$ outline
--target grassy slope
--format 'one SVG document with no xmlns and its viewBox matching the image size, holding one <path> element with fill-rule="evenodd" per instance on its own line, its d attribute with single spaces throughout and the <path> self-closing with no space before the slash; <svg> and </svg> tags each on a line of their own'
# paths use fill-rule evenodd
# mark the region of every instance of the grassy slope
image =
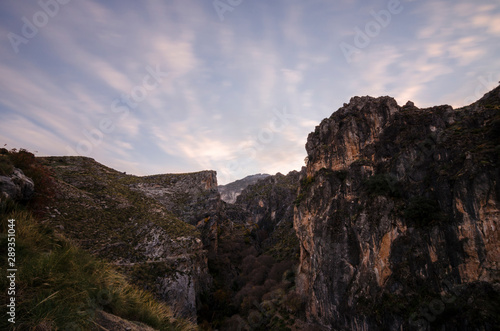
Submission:
<svg viewBox="0 0 500 331">
<path fill-rule="evenodd" d="M 115 253 L 106 252 L 107 257 L 117 254 L 123 257 L 123 247 L 130 251 L 130 255 L 134 254 L 132 249 L 137 243 L 137 230 L 139 226 L 152 224 L 162 227 L 171 238 L 182 237 L 199 237 L 198 231 L 192 226 L 178 219 L 157 202 L 133 190 L 128 186 L 145 180 L 142 178 L 124 174 L 100 164 L 91 159 L 79 157 L 51 157 L 43 158 L 43 162 L 53 170 L 58 180 L 58 197 L 54 206 L 58 212 L 53 211 L 55 223 L 64 224 L 64 232 L 69 233 L 72 238 L 81 241 L 82 246 L 96 251 L 111 242 L 122 242 L 128 244 L 120 247 L 120 251 Z"/>
<path fill-rule="evenodd" d="M 1 213 L 2 234 L 6 234 L 8 218 L 16 219 L 16 260 L 17 264 L 16 295 L 16 325 L 5 325 L 6 319 L 2 318 L 0 327 L 20 330 L 29 329 L 38 329 L 42 330 L 76 328 L 91 329 L 98 328 L 94 317 L 100 309 L 124 318 L 145 323 L 157 329 L 173 329 L 184 330 L 195 329 L 194 325 L 182 320 L 175 319 L 169 307 L 154 300 L 150 294 L 129 284 L 122 275 L 117 272 L 109 265 L 72 244 L 69 240 L 54 232 L 50 227 L 43 225 L 28 211 L 16 209 L 8 213 Z M 0 241 L 2 265 L 7 265 L 7 255 L 5 251 L 7 238 L 3 235 Z M 2 291 L 0 295 L 2 302 L 7 302 L 7 278 L 3 276 L 0 280 Z"/>
<path fill-rule="evenodd" d="M 175 318 L 170 308 L 166 305 L 155 300 L 151 294 L 132 285 L 114 267 L 75 245 L 74 241 L 54 231 L 54 226 L 39 212 L 55 202 L 47 198 L 53 191 L 49 171 L 30 153 L 24 150 L 16 151 L 1 149 L 3 175 L 8 175 L 14 166 L 20 168 L 35 181 L 35 198 L 27 206 L 0 199 L 0 258 L 3 267 L 7 265 L 7 219 L 16 219 L 16 265 L 17 269 L 16 288 L 16 324 L 7 323 L 7 318 L 0 319 L 0 329 L 26 330 L 33 329 L 39 330 L 66 329 L 76 330 L 99 329 L 98 324 L 113 325 L 112 321 L 102 316 L 107 316 L 123 324 L 129 323 L 117 317 L 142 322 L 158 329 L 173 330 L 194 330 L 197 326 L 187 321 Z M 74 226 L 75 233 L 89 229 L 89 223 L 79 228 L 76 224 L 83 222 L 78 213 L 78 207 L 92 208 L 97 198 L 93 194 L 107 194 L 122 203 L 125 211 L 131 208 L 132 200 L 120 199 L 120 195 L 130 193 L 119 185 L 108 185 L 118 182 L 120 173 L 100 165 L 88 159 L 76 158 L 73 161 L 89 171 L 84 175 L 67 173 L 68 177 L 74 176 L 72 183 L 87 186 L 87 190 L 81 190 L 70 184 L 60 180 L 55 191 L 60 197 L 65 195 L 76 204 L 65 204 L 63 198 L 58 201 L 58 207 L 68 207 L 65 226 Z M 174 235 L 188 235 L 194 233 L 191 227 L 161 211 L 166 217 L 157 216 L 152 222 L 172 231 Z M 112 213 L 100 213 L 97 207 L 89 213 L 99 220 L 111 220 L 111 225 L 118 221 L 126 212 L 114 218 Z M 1 302 L 7 302 L 7 277 L 0 277 L 0 298 Z M 99 184 L 110 187 L 103 190 L 95 188 Z M 139 330 L 146 327 L 140 323 L 134 323 Z M 109 175 L 99 178 L 104 170 Z M 113 314 L 107 315 L 101 311 Z"/>
</svg>

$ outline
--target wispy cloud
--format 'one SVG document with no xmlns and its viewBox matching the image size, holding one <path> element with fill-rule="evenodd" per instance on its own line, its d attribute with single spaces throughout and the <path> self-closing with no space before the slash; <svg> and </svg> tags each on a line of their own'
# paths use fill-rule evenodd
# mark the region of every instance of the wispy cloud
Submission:
<svg viewBox="0 0 500 331">
<path fill-rule="evenodd" d="M 446 102 L 458 106 L 478 89 L 480 77 L 500 77 L 500 65 L 495 57 L 500 52 L 500 5 L 483 0 L 472 3 L 467 1 L 403 1 L 404 10 L 392 18 L 391 23 L 347 64 L 338 44 L 353 37 L 355 27 L 363 28 L 374 17 L 369 13 L 387 8 L 387 2 L 381 0 L 369 4 L 354 1 L 266 2 L 245 2 L 236 8 L 221 22 L 211 3 L 200 1 L 160 1 L 149 0 L 140 3 L 131 1 L 89 2 L 69 2 L 15 54 L 7 37 L 8 32 L 22 33 L 23 17 L 31 18 L 40 8 L 36 2 L 1 2 L 0 7 L 0 31 L 5 38 L 0 47 L 0 140 L 12 147 L 25 147 L 46 155 L 75 153 L 79 145 L 87 147 L 88 155 L 119 170 L 140 174 L 180 171 L 193 171 L 209 168 L 219 170 L 220 182 L 236 179 L 253 172 L 284 172 L 299 168 L 303 163 L 307 135 L 322 118 L 328 116 L 354 95 L 392 95 L 401 103 L 411 100 L 421 107 Z M 148 67 L 163 72 L 162 80 L 132 107 L 121 100 L 142 86 L 148 73 Z M 261 138 L 270 133 L 275 109 L 284 109 L 294 116 L 279 132 L 272 132 L 272 139 Z M 113 130 L 103 131 L 102 123 L 112 125 Z"/>
</svg>

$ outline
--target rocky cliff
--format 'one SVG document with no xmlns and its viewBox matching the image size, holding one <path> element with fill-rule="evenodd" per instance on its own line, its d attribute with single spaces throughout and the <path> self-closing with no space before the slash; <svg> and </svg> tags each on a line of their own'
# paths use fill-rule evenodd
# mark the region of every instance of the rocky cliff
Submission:
<svg viewBox="0 0 500 331">
<path fill-rule="evenodd" d="M 466 108 L 454 109 L 448 105 L 419 109 L 411 101 L 400 107 L 392 97 L 355 97 L 319 125 L 307 138 L 307 166 L 301 170 L 267 177 L 245 188 L 231 205 L 221 200 L 214 171 L 141 177 L 126 175 L 84 157 L 50 157 L 41 159 L 55 174 L 56 198 L 47 209 L 46 223 L 85 249 L 113 264 L 133 282 L 150 291 L 174 308 L 179 316 L 197 318 L 206 329 L 385 330 L 495 330 L 500 324 L 500 209 L 500 86 Z M 33 185 L 13 165 L 0 158 L 0 192 L 20 200 L 33 194 Z"/>
<path fill-rule="evenodd" d="M 140 180 L 130 184 L 131 189 L 153 199 L 161 204 L 174 215 L 185 222 L 195 226 L 201 234 L 200 237 L 206 249 L 217 251 L 218 242 L 217 229 L 218 225 L 222 220 L 221 215 L 223 215 L 224 206 L 217 188 L 217 173 L 214 171 L 199 171 L 201 172 L 182 174 L 167 174 L 141 177 Z"/>
<path fill-rule="evenodd" d="M 234 205 L 245 211 L 244 217 L 239 217 L 248 225 L 256 227 L 254 231 L 259 246 L 265 251 L 270 250 L 270 254 L 279 260 L 294 260 L 295 256 L 298 252 L 298 243 L 293 226 L 294 201 L 296 200 L 300 174 L 298 171 L 292 171 L 286 175 L 279 173 L 273 176 L 268 176 L 245 188 L 237 198 Z"/>
<path fill-rule="evenodd" d="M 253 175 L 247 176 L 246 177 L 227 184 L 218 186 L 218 190 L 221 195 L 222 200 L 228 203 L 235 203 L 237 198 L 245 188 L 256 183 L 258 181 L 269 176 L 268 174 L 257 174 Z"/>
<path fill-rule="evenodd" d="M 410 102 L 401 107 L 392 97 L 355 97 L 319 125 L 308 137 L 306 147 L 308 158 L 307 171 L 302 177 L 294 215 L 294 224 L 301 248 L 297 289 L 307 301 L 307 319 L 327 329 L 346 330 L 429 330 L 434 329 L 459 330 L 494 330 L 500 323 L 500 209 L 500 86 L 472 105 L 456 110 L 446 105 L 419 110 Z"/>
<path fill-rule="evenodd" d="M 141 177 L 127 175 L 106 167 L 89 158 L 77 157 L 44 157 L 43 162 L 53 170 L 56 178 L 57 194 L 56 199 L 49 211 L 49 222 L 57 229 L 73 240 L 80 246 L 114 264 L 135 283 L 150 291 L 175 309 L 177 315 L 195 319 L 200 294 L 209 289 L 212 281 L 208 271 L 207 258 L 207 248 L 202 241 L 202 228 L 198 229 L 194 224 L 215 213 L 220 200 L 216 188 L 217 184 L 215 171 L 206 171 L 192 174 L 164 175 Z"/>
</svg>

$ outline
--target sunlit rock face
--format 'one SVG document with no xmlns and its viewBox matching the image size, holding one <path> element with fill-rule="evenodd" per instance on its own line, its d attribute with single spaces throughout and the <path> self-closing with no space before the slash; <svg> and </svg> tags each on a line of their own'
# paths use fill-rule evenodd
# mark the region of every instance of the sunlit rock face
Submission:
<svg viewBox="0 0 500 331">
<path fill-rule="evenodd" d="M 329 329 L 350 330 L 429 330 L 437 328 L 493 330 L 499 319 L 500 208 L 500 181 L 500 87 L 472 105 L 456 110 L 446 105 L 421 110 L 409 102 L 401 108 L 392 97 L 355 97 L 317 127 L 309 136 L 306 145 L 308 156 L 307 172 L 302 177 L 294 214 L 294 226 L 300 242 L 301 250 L 297 289 L 306 300 L 307 319 Z"/>
</svg>

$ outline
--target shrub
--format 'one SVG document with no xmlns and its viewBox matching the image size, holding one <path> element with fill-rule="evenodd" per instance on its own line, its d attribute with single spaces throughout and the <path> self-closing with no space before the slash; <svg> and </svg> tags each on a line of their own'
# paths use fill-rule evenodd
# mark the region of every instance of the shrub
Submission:
<svg viewBox="0 0 500 331">
<path fill-rule="evenodd" d="M 297 315 L 304 311 L 305 306 L 305 302 L 303 298 L 297 293 L 294 292 L 290 292 L 285 298 L 283 305 L 286 310 L 294 315 Z"/>
<path fill-rule="evenodd" d="M 407 220 L 412 221 L 416 225 L 421 227 L 430 224 L 431 222 L 439 220 L 441 217 L 440 209 L 439 205 L 437 201 L 423 196 L 418 196 L 411 199 L 408 206 L 405 211 L 404 215 Z"/>
<path fill-rule="evenodd" d="M 302 190 L 307 191 L 312 184 L 315 180 L 315 177 L 313 176 L 307 176 L 301 180 L 300 185 Z"/>
<path fill-rule="evenodd" d="M 0 155 L 0 176 L 7 176 L 13 173 L 14 168 L 11 161 L 9 157 L 5 155 Z"/>
<path fill-rule="evenodd" d="M 377 196 L 381 195 L 393 197 L 400 197 L 401 195 L 399 184 L 397 180 L 393 175 L 389 174 L 378 174 L 373 176 L 372 176 L 365 180 L 364 184 L 368 193 L 373 196 Z"/>
</svg>

